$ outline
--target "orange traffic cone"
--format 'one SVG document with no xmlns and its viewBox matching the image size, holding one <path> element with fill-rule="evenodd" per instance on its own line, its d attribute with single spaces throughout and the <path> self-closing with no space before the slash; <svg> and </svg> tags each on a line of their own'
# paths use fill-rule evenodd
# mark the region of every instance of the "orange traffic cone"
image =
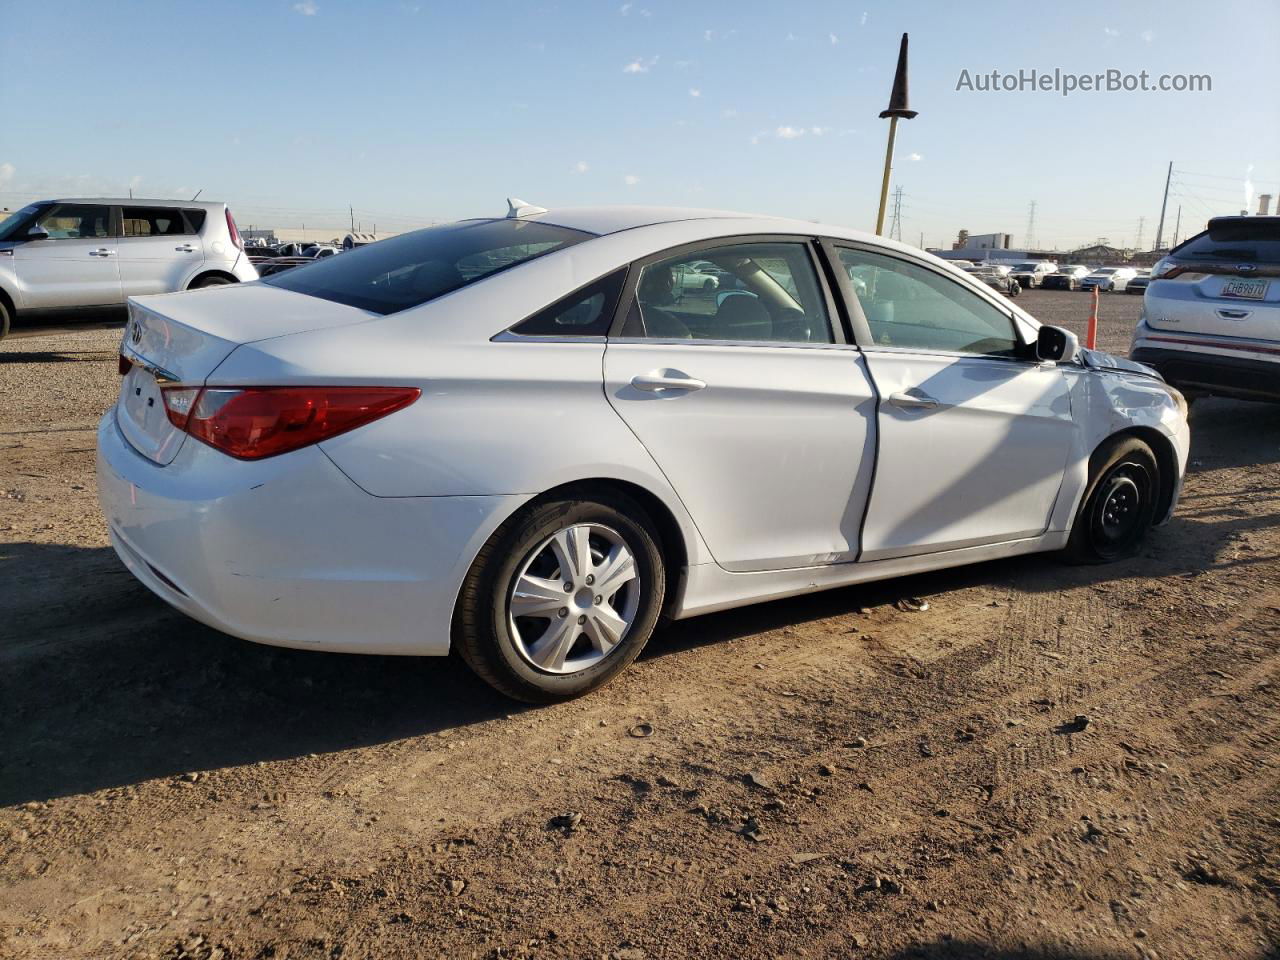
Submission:
<svg viewBox="0 0 1280 960">
<path fill-rule="evenodd" d="M 1099 294 L 1099 288 L 1096 284 L 1092 290 L 1092 296 L 1090 312 L 1088 319 L 1086 338 L 1086 347 L 1089 349 L 1096 349 L 1097 330 L 1098 322 Z"/>
</svg>

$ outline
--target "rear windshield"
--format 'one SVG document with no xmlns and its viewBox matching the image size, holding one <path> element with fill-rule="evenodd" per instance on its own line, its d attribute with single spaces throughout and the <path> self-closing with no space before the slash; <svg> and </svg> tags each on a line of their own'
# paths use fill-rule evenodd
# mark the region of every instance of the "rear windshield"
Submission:
<svg viewBox="0 0 1280 960">
<path fill-rule="evenodd" d="M 510 267 L 589 239 L 594 235 L 534 221 L 504 220 L 472 220 L 432 227 L 384 240 L 270 277 L 263 283 L 385 315 L 415 307 Z"/>
<path fill-rule="evenodd" d="M 1171 252 L 1179 258 L 1194 260 L 1255 262 L 1273 264 L 1280 263 L 1280 218 L 1234 218 L 1224 221 L 1211 221 L 1210 229 L 1191 238 Z"/>
</svg>

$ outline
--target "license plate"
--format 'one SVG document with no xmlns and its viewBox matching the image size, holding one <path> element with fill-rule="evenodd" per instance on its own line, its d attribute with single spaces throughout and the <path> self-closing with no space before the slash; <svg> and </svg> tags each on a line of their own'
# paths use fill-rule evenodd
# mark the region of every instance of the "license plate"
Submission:
<svg viewBox="0 0 1280 960">
<path fill-rule="evenodd" d="M 1257 300 L 1261 300 L 1265 298 L 1269 285 L 1269 281 L 1263 280 L 1232 279 L 1225 282 L 1220 296 L 1227 297 Z"/>
</svg>

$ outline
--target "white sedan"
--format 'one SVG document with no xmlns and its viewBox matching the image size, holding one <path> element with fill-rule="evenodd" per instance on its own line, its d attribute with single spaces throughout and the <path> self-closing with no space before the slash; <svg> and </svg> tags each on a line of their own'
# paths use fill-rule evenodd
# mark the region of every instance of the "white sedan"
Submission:
<svg viewBox="0 0 1280 960">
<path fill-rule="evenodd" d="M 549 212 L 514 203 L 510 216 L 429 227 L 236 288 L 133 299 L 121 352 L 122 391 L 98 429 L 99 492 L 115 549 L 134 575 L 172 606 L 228 634 L 263 643 L 331 651 L 442 656 L 454 646 L 482 677 L 509 695 L 534 702 L 568 698 L 602 686 L 635 659 L 659 622 L 822 589 L 1013 555 L 1060 550 L 1094 563 L 1129 556 L 1177 502 L 1189 445 L 1183 398 L 1147 367 L 1081 349 L 1068 331 L 1044 326 L 964 272 L 902 243 L 809 222 L 676 209 L 604 208 Z M 674 278 L 694 264 L 710 263 L 741 284 L 731 297 L 677 297 Z"/>
</svg>

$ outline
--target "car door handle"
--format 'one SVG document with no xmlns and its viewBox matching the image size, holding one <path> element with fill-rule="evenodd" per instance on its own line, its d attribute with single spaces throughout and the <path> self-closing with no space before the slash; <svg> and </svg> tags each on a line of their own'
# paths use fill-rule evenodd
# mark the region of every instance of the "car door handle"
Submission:
<svg viewBox="0 0 1280 960">
<path fill-rule="evenodd" d="M 106 248 L 98 248 L 100 249 L 88 251 L 90 256 L 107 257 L 113 256 L 116 252 L 114 250 L 110 250 Z"/>
<path fill-rule="evenodd" d="M 940 403 L 935 399 L 926 395 L 900 392 L 891 395 L 888 400 L 892 405 L 904 409 L 936 409 Z"/>
<path fill-rule="evenodd" d="M 180 246 L 175 247 L 175 250 L 179 252 L 196 252 L 195 248 L 189 244 L 185 244 Z"/>
<path fill-rule="evenodd" d="M 1242 320 L 1250 316 L 1251 312 L 1247 310 L 1225 309 L 1217 309 L 1218 315 L 1224 319 L 1233 320 Z"/>
<path fill-rule="evenodd" d="M 700 390 L 706 387 L 706 382 L 697 379 L 683 376 L 640 375 L 632 378 L 631 385 L 636 389 L 648 392 L 659 392 L 669 390 L 692 391 Z"/>
</svg>

